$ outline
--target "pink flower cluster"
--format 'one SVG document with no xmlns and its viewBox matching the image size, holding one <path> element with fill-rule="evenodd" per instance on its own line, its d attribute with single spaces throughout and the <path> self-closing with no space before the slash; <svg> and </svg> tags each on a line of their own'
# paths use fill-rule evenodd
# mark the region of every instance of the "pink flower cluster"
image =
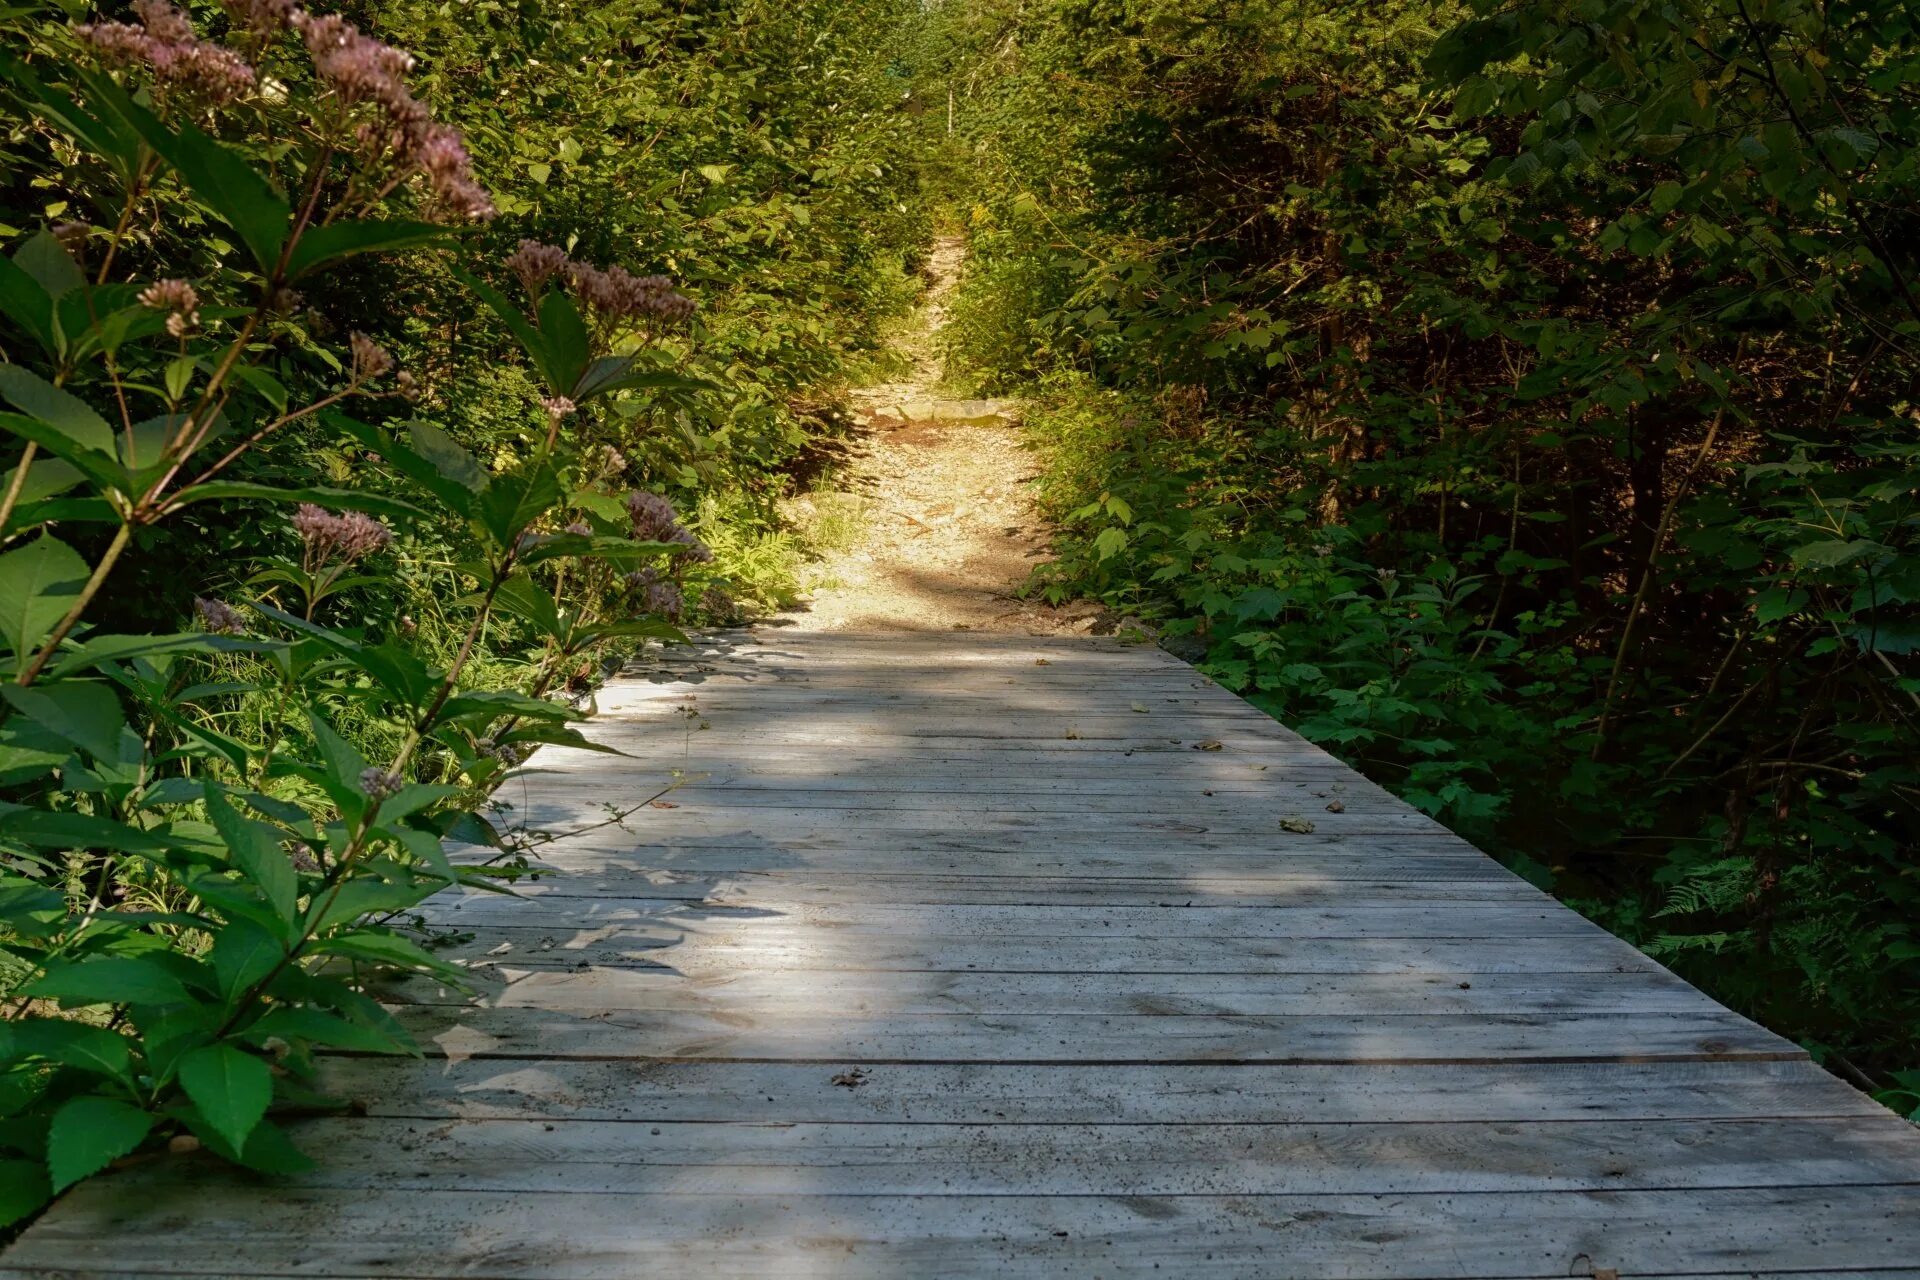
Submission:
<svg viewBox="0 0 1920 1280">
<path fill-rule="evenodd" d="M 714 555 L 680 521 L 670 502 L 660 495 L 643 491 L 633 491 L 625 500 L 633 535 L 636 540 L 675 543 L 681 544 L 681 549 L 674 553 L 675 560 L 684 563 L 709 563 Z"/>
<path fill-rule="evenodd" d="M 661 575 L 657 570 L 649 568 L 629 573 L 626 577 L 627 584 L 639 594 L 642 606 L 646 612 L 659 615 L 669 621 L 677 621 L 685 609 L 684 593 L 676 582 Z"/>
<path fill-rule="evenodd" d="M 137 295 L 137 301 L 146 308 L 170 312 L 166 324 L 167 332 L 176 338 L 182 338 L 199 323 L 197 291 L 186 281 L 179 279 L 164 279 L 151 284 Z"/>
<path fill-rule="evenodd" d="M 355 382 L 362 382 L 377 378 L 390 371 L 395 363 L 387 350 L 362 333 L 355 331 L 350 334 L 351 366 L 351 376 Z"/>
<path fill-rule="evenodd" d="M 287 20 L 303 39 L 318 75 L 346 104 L 375 106 L 376 116 L 362 123 L 356 134 L 370 161 L 390 160 L 401 173 L 419 172 L 426 178 L 435 206 L 450 214 L 481 221 L 497 213 L 489 194 L 472 178 L 471 160 L 459 131 L 433 121 L 426 107 L 413 96 L 405 81 L 415 62 L 409 54 L 363 34 L 355 25 L 336 15 L 314 16 L 292 7 Z"/>
<path fill-rule="evenodd" d="M 222 0 L 237 27 L 261 43 L 289 28 L 300 34 L 319 78 L 346 104 L 373 106 L 373 117 L 361 123 L 356 134 L 370 161 L 392 163 L 397 176 L 423 175 L 435 208 L 454 216 L 483 220 L 497 212 L 489 195 L 473 177 L 470 158 L 459 130 L 435 122 L 405 84 L 415 62 L 409 54 L 363 34 L 355 25 L 336 15 L 313 16 L 292 0 Z M 181 89 L 212 103 L 224 103 L 252 90 L 256 72 L 234 51 L 197 37 L 186 14 L 167 0 L 134 0 L 138 24 L 112 22 L 80 25 L 76 33 L 112 63 L 148 66 L 162 89 Z"/>
<path fill-rule="evenodd" d="M 288 28 L 298 7 L 294 0 L 223 0 L 223 4 L 234 23 L 257 39 L 267 39 Z"/>
<path fill-rule="evenodd" d="M 697 305 L 675 289 L 672 279 L 662 275 L 637 276 L 618 266 L 603 269 L 571 260 L 563 248 L 523 239 L 503 264 L 514 273 L 530 296 L 537 299 L 551 280 L 562 277 L 578 299 L 598 314 L 602 321 L 651 318 L 674 322 L 690 319 Z"/>
<path fill-rule="evenodd" d="M 186 14 L 165 0 L 135 0 L 134 9 L 138 24 L 111 22 L 78 25 L 75 33 L 110 62 L 128 66 L 147 65 L 162 91 L 179 91 L 211 103 L 226 103 L 251 91 L 256 83 L 255 70 L 231 50 L 197 37 Z"/>
<path fill-rule="evenodd" d="M 684 532 L 672 504 L 662 496 L 650 492 L 633 491 L 625 499 L 634 538 L 641 541 L 669 541 L 675 533 Z"/>
<path fill-rule="evenodd" d="M 378 520 L 359 512 L 334 513 L 312 504 L 300 504 L 291 522 L 305 542 L 309 564 L 318 564 L 334 560 L 350 562 L 378 552 L 388 545 L 392 536 L 390 530 Z"/>
<path fill-rule="evenodd" d="M 208 632 L 227 635 L 239 635 L 246 631 L 245 619 L 238 611 L 222 601 L 197 596 L 194 601 L 194 607 L 203 625 Z"/>
<path fill-rule="evenodd" d="M 668 277 L 661 275 L 635 276 L 618 266 L 601 269 L 575 263 L 569 266 L 569 283 L 576 296 L 605 319 L 654 318 L 674 322 L 689 320 L 697 308 L 692 300 L 677 291 Z"/>
<path fill-rule="evenodd" d="M 562 248 L 522 238 L 513 254 L 504 260 L 507 268 L 514 273 L 530 296 L 537 299 L 543 292 L 546 284 L 570 265 L 570 259 Z"/>
</svg>

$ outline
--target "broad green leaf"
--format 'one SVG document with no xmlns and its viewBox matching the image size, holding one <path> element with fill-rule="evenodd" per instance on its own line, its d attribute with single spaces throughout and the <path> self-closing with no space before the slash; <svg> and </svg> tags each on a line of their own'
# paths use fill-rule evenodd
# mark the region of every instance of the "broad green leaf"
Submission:
<svg viewBox="0 0 1920 1280">
<path fill-rule="evenodd" d="M 409 424 L 409 434 L 414 450 L 434 467 L 441 476 L 458 484 L 467 490 L 477 493 L 487 488 L 491 478 L 473 455 L 460 446 L 444 431 L 431 423 L 416 421 Z"/>
<path fill-rule="evenodd" d="M 540 329 L 551 357 L 556 377 L 552 385 L 555 394 L 570 395 L 583 378 L 588 366 L 590 343 L 587 327 L 572 296 L 564 290 L 555 289 L 548 292 L 541 300 L 539 310 Z"/>
<path fill-rule="evenodd" d="M 30 273 L 10 259 L 0 257 L 0 312 L 22 329 L 51 356 L 59 355 L 60 345 L 54 326 L 54 302 Z"/>
<path fill-rule="evenodd" d="M 412 941 L 396 934 L 357 930 L 329 938 L 316 945 L 315 952 L 344 956 L 376 964 L 430 972 L 457 983 L 463 983 L 467 975 L 456 966 L 434 956 Z"/>
<path fill-rule="evenodd" d="M 66 1008 L 105 1004 L 158 1005 L 187 1002 L 192 997 L 171 970 L 151 959 L 134 956 L 106 956 L 84 961 L 60 963 L 21 989 L 24 994 L 57 1000 Z"/>
<path fill-rule="evenodd" d="M 106 419 L 84 401 L 18 365 L 0 363 L 0 396 L 23 413 L 54 427 L 83 448 L 110 455 L 116 450 L 116 434 Z"/>
<path fill-rule="evenodd" d="M 559 606 L 550 592 L 533 581 L 524 573 L 516 573 L 498 588 L 494 597 L 495 607 L 511 615 L 532 623 L 543 637 L 560 637 L 566 628 L 562 620 Z"/>
<path fill-rule="evenodd" d="M 1833 568 L 1860 558 L 1885 553 L 1891 550 L 1882 543 L 1869 539 L 1832 539 L 1809 543 L 1793 549 L 1793 560 L 1797 565 L 1807 568 Z"/>
<path fill-rule="evenodd" d="M 30 1018 L 4 1029 L 7 1034 L 0 1038 L 8 1058 L 30 1055 L 44 1058 L 113 1079 L 128 1080 L 132 1061 L 127 1037 L 112 1030 L 65 1019 Z"/>
<path fill-rule="evenodd" d="M 474 505 L 473 522 L 491 538 L 497 547 L 504 549 L 513 544 L 520 534 L 561 501 L 564 495 L 556 473 L 550 465 L 543 463 L 518 473 L 495 476 Z"/>
<path fill-rule="evenodd" d="M 0 429 L 20 438 L 38 444 L 43 451 L 72 465 L 101 489 L 124 490 L 131 488 L 127 473 L 114 450 L 104 450 L 87 447 L 63 429 L 33 415 L 0 411 Z"/>
<path fill-rule="evenodd" d="M 274 1036 L 287 1041 L 300 1040 L 356 1052 L 389 1054 L 411 1052 L 413 1047 L 403 1040 L 394 1039 L 373 1028 L 338 1017 L 311 1006 L 278 1006 L 247 1029 L 243 1037 L 257 1045 Z"/>
<path fill-rule="evenodd" d="M 13 261 L 35 279 L 51 299 L 58 303 L 67 293 L 86 288 L 86 276 L 51 231 L 41 230 L 25 240 L 15 253 Z"/>
<path fill-rule="evenodd" d="M 91 571 L 75 550 L 47 534 L 17 548 L 0 555 L 0 634 L 20 662 L 39 648 L 47 635 L 72 607 Z"/>
<path fill-rule="evenodd" d="M 607 356 L 595 360 L 578 379 L 570 396 L 579 404 L 595 396 L 625 389 L 674 391 L 686 393 L 717 391 L 721 387 L 709 381 L 671 372 L 637 368 L 636 358 L 631 356 Z"/>
<path fill-rule="evenodd" d="M 243 482 L 216 481 L 184 488 L 169 503 L 169 510 L 209 499 L 259 500 L 287 504 L 308 503 L 333 510 L 354 510 L 396 519 L 423 518 L 427 513 L 414 504 L 381 494 L 319 486 L 291 488 Z"/>
<path fill-rule="evenodd" d="M 78 812 L 47 810 L 0 802 L 0 840 L 53 849 L 80 850 L 102 850 L 139 853 L 162 853 L 170 847 L 169 842 L 159 835 L 106 818 Z"/>
<path fill-rule="evenodd" d="M 318 776 L 333 801 L 351 818 L 356 820 L 364 813 L 368 799 L 362 787 L 363 776 L 369 768 L 368 761 L 328 725 L 316 709 L 309 716 L 310 729 L 320 753 L 322 766 Z"/>
<path fill-rule="evenodd" d="M 396 441 L 381 429 L 338 414 L 327 416 L 328 422 L 345 432 L 360 444 L 376 453 L 408 479 L 435 497 L 444 508 L 463 518 L 469 515 L 475 490 L 485 486 L 486 474 L 472 457 L 459 451 L 466 459 L 461 471 L 477 474 L 477 483 L 469 484 L 466 478 L 450 478 L 441 461 L 436 461 L 422 452 Z M 429 433 L 438 431 L 429 424 L 414 423 L 412 429 L 413 442 L 418 446 L 423 442 L 422 428 Z M 449 439 L 446 444 L 457 451 Z"/>
<path fill-rule="evenodd" d="M 31 504 L 67 491 L 84 480 L 83 474 L 69 463 L 54 457 L 37 457 L 28 467 L 27 473 L 21 482 L 16 501 L 22 504 Z M 0 493 L 10 492 L 20 468 L 16 466 L 0 475 Z"/>
<path fill-rule="evenodd" d="M 238 997 L 269 977 L 286 958 L 287 950 L 280 940 L 249 920 L 229 920 L 219 930 L 208 956 L 222 993 L 229 1005 Z"/>
<path fill-rule="evenodd" d="M 298 890 L 298 875 L 283 847 L 279 832 L 267 824 L 243 817 L 233 807 L 217 784 L 209 780 L 205 785 L 205 801 L 210 819 L 226 846 L 233 865 L 251 882 L 257 886 L 277 914 L 286 922 L 294 920 Z"/>
<path fill-rule="evenodd" d="M 174 166 L 197 198 L 229 224 L 248 247 L 262 271 L 272 275 L 276 270 L 290 227 L 291 208 L 249 161 L 183 121 L 176 132 L 138 104 L 127 102 L 121 108 L 149 146 Z"/>
<path fill-rule="evenodd" d="M 0 685 L 0 696 L 21 714 L 100 761 L 117 759 L 125 721 L 118 693 L 113 687 L 101 681 L 46 681 L 31 687 Z"/>
<path fill-rule="evenodd" d="M 273 1077 L 265 1061 L 226 1044 L 213 1044 L 190 1052 L 179 1061 L 178 1080 L 202 1118 L 236 1150 L 244 1149 L 249 1134 L 261 1122 L 273 1098 Z"/>
<path fill-rule="evenodd" d="M 220 653 L 269 652 L 286 648 L 286 642 L 197 632 L 168 635 L 96 635 L 69 649 L 64 650 L 48 672 L 52 677 L 65 677 L 108 663 L 185 652 Z"/>
<path fill-rule="evenodd" d="M 90 1095 L 71 1099 L 54 1114 L 48 1134 L 47 1161 L 55 1193 L 105 1168 L 109 1163 L 136 1150 L 152 1128 L 153 1118 L 146 1112 L 118 1100 Z"/>
<path fill-rule="evenodd" d="M 282 1130 L 270 1120 L 262 1120 L 252 1129 L 244 1146 L 236 1148 L 229 1144 L 219 1129 L 195 1107 L 181 1108 L 177 1114 L 207 1145 L 214 1153 L 229 1161 L 270 1175 L 287 1175 L 302 1172 L 313 1167 L 313 1162 L 298 1150 Z"/>
<path fill-rule="evenodd" d="M 361 221 L 340 222 L 304 232 L 289 260 L 289 279 L 296 279 L 310 272 L 357 254 L 415 248 L 444 243 L 450 238 L 446 229 L 432 224 L 406 221 Z"/>
</svg>

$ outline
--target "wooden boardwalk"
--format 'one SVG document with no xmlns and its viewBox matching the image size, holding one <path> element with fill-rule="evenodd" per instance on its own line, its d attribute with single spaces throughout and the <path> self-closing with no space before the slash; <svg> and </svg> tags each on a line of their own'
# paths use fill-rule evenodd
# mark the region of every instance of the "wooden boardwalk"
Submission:
<svg viewBox="0 0 1920 1280">
<path fill-rule="evenodd" d="M 429 1060 L 333 1059 L 332 1084 L 365 1102 L 365 1114 L 304 1122 L 297 1134 L 320 1167 L 288 1182 L 254 1181 L 198 1157 L 160 1161 L 83 1185 L 0 1258 L 5 1276 L 626 1277 L 1187 1276 L 1331 1277 L 1920 1276 L 1920 1136 L 1775 1036 L 1723 1008 L 1161 651 L 1090 639 L 761 633 L 609 686 L 593 733 L 628 756 L 548 750 L 506 795 L 536 827 L 573 830 L 672 786 L 656 806 L 558 841 L 524 900 L 477 894 L 434 903 L 485 993 L 477 1003 L 417 981 L 391 993 Z"/>
</svg>

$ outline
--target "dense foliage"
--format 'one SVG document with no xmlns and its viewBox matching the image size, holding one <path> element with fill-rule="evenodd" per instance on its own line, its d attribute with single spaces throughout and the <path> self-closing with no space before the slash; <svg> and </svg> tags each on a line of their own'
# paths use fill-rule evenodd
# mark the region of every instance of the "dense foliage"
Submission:
<svg viewBox="0 0 1920 1280">
<path fill-rule="evenodd" d="M 1920 51 L 1912 8 L 1895 0 L 1548 0 L 1324 5 L 1288 0 L 1046 0 L 939 8 L 917 54 L 924 97 L 954 104 L 948 171 L 971 170 L 974 266 L 955 313 L 956 350 L 986 387 L 1036 389 L 1049 507 L 1067 526 L 1046 590 L 1088 593 L 1159 619 L 1234 686 L 1728 1000 L 1883 1085 L 1920 1058 L 1916 856 L 1920 707 L 1915 389 L 1920 367 Z"/>
<path fill-rule="evenodd" d="M 732 616 L 764 511 L 783 463 L 831 418 L 832 399 L 905 283 L 919 205 L 895 190 L 894 87 L 873 53 L 899 17 L 891 4 L 383 7 L 376 30 L 279 0 L 238 0 L 193 16 L 163 0 L 139 0 L 132 13 L 83 21 L 17 9 L 0 18 L 6 131 L 0 178 L 0 873 L 0 1221 L 28 1215 L 51 1194 L 146 1145 L 202 1146 L 264 1171 L 302 1162 L 270 1113 L 329 1105 L 307 1088 L 315 1048 L 405 1052 L 409 1038 L 360 984 L 383 967 L 460 977 L 400 927 L 406 910 L 447 885 L 496 886 L 523 866 L 532 836 L 490 822 L 487 791 L 541 742 L 581 742 L 570 724 L 606 650 L 675 636 L 674 622 Z"/>
</svg>

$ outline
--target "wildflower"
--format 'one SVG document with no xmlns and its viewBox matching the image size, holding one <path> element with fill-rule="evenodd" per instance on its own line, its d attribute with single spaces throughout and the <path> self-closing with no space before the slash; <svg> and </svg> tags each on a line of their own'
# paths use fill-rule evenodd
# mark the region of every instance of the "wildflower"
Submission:
<svg viewBox="0 0 1920 1280">
<path fill-rule="evenodd" d="M 205 629 L 210 633 L 228 635 L 239 635 L 246 631 L 245 620 L 239 612 L 222 601 L 197 596 L 194 601 L 194 607 Z"/>
<path fill-rule="evenodd" d="M 670 502 L 659 495 L 643 491 L 633 491 L 625 501 L 631 522 L 633 538 L 643 541 L 669 541 L 674 532 L 681 529 L 677 516 Z"/>
<path fill-rule="evenodd" d="M 392 369 L 394 362 L 389 352 L 362 333 L 355 331 L 350 336 L 352 370 L 351 377 L 356 382 L 367 381 L 381 376 Z"/>
<path fill-rule="evenodd" d="M 405 785 L 405 781 L 400 774 L 386 770 L 378 766 L 370 766 L 361 773 L 359 781 L 361 790 L 371 799 L 382 800 L 398 792 Z"/>
<path fill-rule="evenodd" d="M 675 290 L 669 277 L 657 275 L 637 277 L 617 265 L 604 270 L 572 262 L 567 268 L 569 284 L 576 296 L 605 320 L 654 318 L 672 322 L 691 318 L 696 304 Z"/>
<path fill-rule="evenodd" d="M 197 291 L 187 282 L 179 279 L 165 279 L 148 286 L 137 295 L 137 302 L 150 309 L 169 312 L 166 324 L 167 332 L 176 338 L 182 338 L 199 324 Z"/>
<path fill-rule="evenodd" d="M 660 574 L 657 570 L 649 568 L 629 573 L 625 579 L 627 585 L 639 594 L 645 611 L 658 615 L 670 621 L 677 620 L 684 611 L 685 604 L 683 592 L 678 584 Z"/>
<path fill-rule="evenodd" d="M 289 859 L 296 870 L 311 873 L 318 873 L 322 868 L 311 847 L 302 841 L 294 841 L 289 844 Z"/>
<path fill-rule="evenodd" d="M 590 526 L 580 521 L 576 521 L 564 526 L 564 532 L 577 536 L 586 537 L 591 537 L 593 532 Z"/>
<path fill-rule="evenodd" d="M 471 160 L 459 131 L 443 125 L 426 126 L 411 150 L 411 160 L 426 176 L 436 206 L 450 213 L 477 221 L 485 221 L 495 216 L 497 211 L 489 195 L 471 175 Z"/>
<path fill-rule="evenodd" d="M 223 4 L 234 24 L 256 38 L 264 39 L 290 27 L 300 10 L 293 0 L 223 0 Z"/>
<path fill-rule="evenodd" d="M 615 447 L 609 444 L 603 446 L 603 464 L 609 472 L 616 474 L 626 469 L 628 465 L 628 459 Z"/>
<path fill-rule="evenodd" d="M 299 311 L 305 301 L 302 293 L 283 285 L 275 290 L 269 300 L 269 310 L 276 314 L 290 316 Z"/>
<path fill-rule="evenodd" d="M 673 553 L 676 560 L 686 563 L 702 564 L 711 563 L 714 557 L 710 549 L 689 531 L 683 527 L 675 530 L 668 540 L 683 545 Z"/>
<path fill-rule="evenodd" d="M 410 401 L 417 400 L 422 391 L 416 379 L 412 373 L 406 370 L 401 370 L 395 377 L 394 387 L 397 393 L 404 398 Z"/>
<path fill-rule="evenodd" d="M 564 418 L 576 412 L 578 406 L 571 399 L 564 397 L 542 398 L 540 403 L 550 416 L 556 420 Z"/>
<path fill-rule="evenodd" d="M 214 104 L 226 103 L 252 90 L 256 79 L 253 68 L 231 50 L 197 37 L 186 14 L 165 0 L 136 0 L 134 7 L 138 24 L 114 22 L 78 25 L 74 32 L 110 62 L 129 66 L 143 63 L 152 73 L 159 89 L 180 91 Z"/>
<path fill-rule="evenodd" d="M 407 53 L 364 35 L 356 26 L 337 15 L 314 16 L 296 10 L 289 18 L 308 49 L 316 74 L 342 99 L 350 104 L 373 103 L 380 107 L 390 123 L 403 124 L 424 118 L 424 108 L 413 99 L 404 82 L 415 63 Z"/>
<path fill-rule="evenodd" d="M 458 130 L 434 122 L 425 106 L 413 97 L 405 81 L 415 62 L 407 53 L 363 34 L 357 27 L 334 14 L 316 17 L 295 9 L 288 20 L 305 42 L 317 75 L 347 104 L 372 106 L 378 114 L 360 124 L 354 133 L 370 160 L 388 156 L 402 173 L 419 172 L 425 176 L 436 209 L 475 220 L 489 219 L 497 212 L 489 196 L 472 176 L 470 157 Z"/>
<path fill-rule="evenodd" d="M 523 238 L 513 254 L 504 260 L 504 264 L 519 280 L 530 296 L 538 298 L 549 281 L 570 264 L 565 251 L 555 246 Z"/>
<path fill-rule="evenodd" d="M 391 541 L 391 531 L 378 520 L 359 512 L 333 513 L 312 504 L 301 504 L 291 522 L 305 541 L 309 563 L 317 564 L 332 560 L 351 562 L 380 551 Z"/>
</svg>

